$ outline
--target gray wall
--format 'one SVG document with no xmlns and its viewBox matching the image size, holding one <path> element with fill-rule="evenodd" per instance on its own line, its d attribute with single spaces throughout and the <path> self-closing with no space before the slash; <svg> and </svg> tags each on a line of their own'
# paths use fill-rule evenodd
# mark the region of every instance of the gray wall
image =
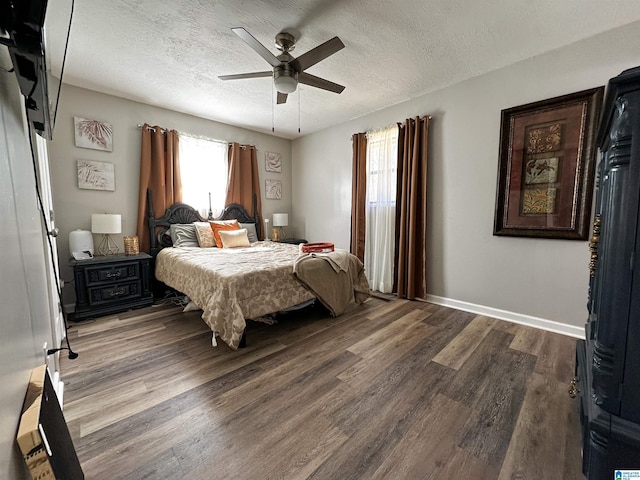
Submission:
<svg viewBox="0 0 640 480">
<path fill-rule="evenodd" d="M 352 134 L 385 126 L 412 116 L 429 114 L 433 116 L 430 132 L 430 154 L 428 196 L 428 291 L 430 298 L 444 303 L 501 317 L 555 328 L 554 322 L 559 322 L 559 331 L 579 335 L 585 322 L 589 256 L 587 242 L 581 241 L 496 237 L 492 235 L 498 162 L 501 110 L 602 85 L 623 70 L 640 64 L 640 24 L 636 23 L 435 92 L 293 141 L 293 180 L 294 224 L 299 232 L 311 241 L 332 241 L 338 246 L 348 249 L 350 234 Z"/>
<path fill-rule="evenodd" d="M 52 344 L 51 327 L 45 264 L 44 238 L 36 198 L 34 177 L 22 103 L 15 75 L 2 72 L 0 76 L 0 242 L 2 246 L 0 287 L 0 383 L 0 479 L 29 478 L 18 449 L 15 438 L 31 369 L 44 363 L 43 343 Z M 9 69 L 10 61 L 6 49 L 0 49 L 0 66 Z"/>
<path fill-rule="evenodd" d="M 58 246 L 62 275 L 67 282 L 73 278 L 71 269 L 67 266 L 70 256 L 68 245 L 69 231 L 80 228 L 89 230 L 91 213 L 122 213 L 122 235 L 113 236 L 122 252 L 124 235 L 135 235 L 138 195 L 140 147 L 141 132 L 137 125 L 147 123 L 209 138 L 255 145 L 257 149 L 258 165 L 260 171 L 263 217 L 271 219 L 273 213 L 292 213 L 291 188 L 291 144 L 289 140 L 244 129 L 80 88 L 64 84 L 62 90 L 57 118 L 55 138 L 49 149 L 53 193 L 56 210 L 56 224 L 60 231 Z M 108 152 L 74 147 L 73 116 L 110 122 L 113 127 L 113 152 Z M 115 167 L 115 192 L 78 189 L 76 161 L 82 159 L 113 163 Z M 283 194 L 281 200 L 267 200 L 264 196 L 264 179 L 282 180 Z M 282 173 L 266 173 L 264 155 L 267 151 L 282 154 Z M 74 303 L 75 299 L 71 288 L 65 288 L 65 305 Z M 96 237 L 94 241 L 97 246 L 100 239 Z"/>
</svg>

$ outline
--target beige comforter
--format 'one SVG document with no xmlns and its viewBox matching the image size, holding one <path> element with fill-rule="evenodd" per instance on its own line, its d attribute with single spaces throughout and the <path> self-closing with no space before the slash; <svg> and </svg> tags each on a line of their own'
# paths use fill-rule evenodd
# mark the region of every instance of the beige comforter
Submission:
<svg viewBox="0 0 640 480">
<path fill-rule="evenodd" d="M 253 319 L 294 306 L 315 298 L 293 275 L 293 264 L 298 255 L 298 246 L 273 242 L 259 242 L 245 248 L 165 248 L 157 255 L 155 271 L 157 279 L 186 295 L 203 310 L 202 318 L 216 334 L 233 349 L 237 348 L 245 328 L 245 319 Z"/>
</svg>

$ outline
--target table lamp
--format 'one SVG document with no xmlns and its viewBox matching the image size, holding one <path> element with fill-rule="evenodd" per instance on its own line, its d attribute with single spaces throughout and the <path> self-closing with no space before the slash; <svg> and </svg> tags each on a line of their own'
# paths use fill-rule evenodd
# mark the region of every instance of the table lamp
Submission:
<svg viewBox="0 0 640 480">
<path fill-rule="evenodd" d="M 117 254 L 119 251 L 117 244 L 110 238 L 110 234 L 121 234 L 121 214 L 92 214 L 91 219 L 91 232 L 95 234 L 102 234 L 103 237 L 97 249 L 97 253 L 100 255 L 106 255 Z"/>
<path fill-rule="evenodd" d="M 288 213 L 273 213 L 273 225 L 274 227 L 272 231 L 273 241 L 279 241 L 287 237 L 282 227 L 288 226 Z"/>
</svg>

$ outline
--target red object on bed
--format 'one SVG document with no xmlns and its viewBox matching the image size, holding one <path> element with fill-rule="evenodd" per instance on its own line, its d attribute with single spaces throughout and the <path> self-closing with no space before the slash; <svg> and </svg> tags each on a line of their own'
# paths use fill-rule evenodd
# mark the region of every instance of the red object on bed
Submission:
<svg viewBox="0 0 640 480">
<path fill-rule="evenodd" d="M 317 243 L 310 243 L 302 244 L 301 249 L 302 253 L 328 253 L 334 251 L 334 244 L 329 242 L 319 242 Z"/>
</svg>

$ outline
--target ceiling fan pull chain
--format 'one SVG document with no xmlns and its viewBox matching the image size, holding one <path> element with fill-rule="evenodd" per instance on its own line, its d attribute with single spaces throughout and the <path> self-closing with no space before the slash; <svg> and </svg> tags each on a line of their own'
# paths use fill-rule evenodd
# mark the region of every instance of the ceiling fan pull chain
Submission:
<svg viewBox="0 0 640 480">
<path fill-rule="evenodd" d="M 275 115 L 274 110 L 275 112 L 275 97 L 274 99 L 275 86 L 273 82 L 272 83 L 272 100 L 271 104 L 272 108 L 272 133 L 276 132 L 275 131 L 275 126 L 274 128 L 275 123 L 274 119 Z"/>
<path fill-rule="evenodd" d="M 300 117 L 301 119 L 300 110 L 300 104 L 301 88 L 298 88 L 298 125 L 298 133 L 302 132 L 301 131 L 300 126 Z"/>
</svg>

